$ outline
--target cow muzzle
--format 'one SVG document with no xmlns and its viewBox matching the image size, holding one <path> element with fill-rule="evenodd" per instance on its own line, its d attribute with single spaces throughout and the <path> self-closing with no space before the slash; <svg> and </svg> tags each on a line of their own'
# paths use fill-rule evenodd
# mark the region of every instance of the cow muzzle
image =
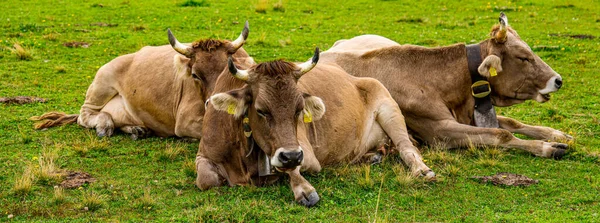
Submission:
<svg viewBox="0 0 600 223">
<path fill-rule="evenodd" d="M 562 79 L 560 75 L 556 75 L 548 80 L 546 83 L 546 87 L 538 91 L 539 94 L 537 98 L 535 99 L 539 102 L 545 102 L 549 100 L 550 98 L 550 93 L 556 92 L 557 91 L 561 88 L 563 83 Z"/>
<path fill-rule="evenodd" d="M 272 166 L 276 168 L 279 172 L 286 172 L 289 170 L 294 170 L 297 166 L 301 165 L 304 157 L 304 155 L 301 147 L 297 147 L 292 149 L 290 148 L 278 148 L 275 153 L 272 157 L 270 162 Z"/>
</svg>

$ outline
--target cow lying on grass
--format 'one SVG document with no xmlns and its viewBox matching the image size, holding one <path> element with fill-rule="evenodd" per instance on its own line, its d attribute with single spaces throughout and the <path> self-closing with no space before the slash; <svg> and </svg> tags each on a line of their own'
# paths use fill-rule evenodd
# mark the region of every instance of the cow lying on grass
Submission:
<svg viewBox="0 0 600 223">
<path fill-rule="evenodd" d="M 427 179 L 435 177 L 434 172 L 425 165 L 419 152 L 409 139 L 403 116 L 397 105 L 382 84 L 372 78 L 359 78 L 351 76 L 334 64 L 317 64 L 319 53 L 318 48 L 310 61 L 298 65 L 281 60 L 254 65 L 246 70 L 238 70 L 231 59 L 229 63 L 229 72 L 222 74 L 216 82 L 215 92 L 221 92 L 210 97 L 204 120 L 203 134 L 196 160 L 197 177 L 196 184 L 202 190 L 217 186 L 231 185 L 260 184 L 264 179 L 259 176 L 261 166 L 259 162 L 262 158 L 279 172 L 289 174 L 295 200 L 304 206 L 313 206 L 318 202 L 319 197 L 314 187 L 300 175 L 300 171 L 319 172 L 323 166 L 337 163 L 358 161 L 369 152 L 373 152 L 384 142 L 391 138 L 393 146 L 413 174 L 423 176 Z"/>
<path fill-rule="evenodd" d="M 330 49 L 321 54 L 322 60 L 337 64 L 350 74 L 360 77 L 370 77 L 380 80 L 386 87 L 399 106 L 405 116 L 408 128 L 413 131 L 415 137 L 427 143 L 441 143 L 449 147 L 465 147 L 471 145 L 484 145 L 523 149 L 537 156 L 559 158 L 563 156 L 568 145 L 563 143 L 573 138 L 562 132 L 548 127 L 527 125 L 507 117 L 497 116 L 497 126 L 501 128 L 477 127 L 474 118 L 475 102 L 472 76 L 490 82 L 483 87 L 491 86 L 491 104 L 498 106 L 509 106 L 533 99 L 539 102 L 549 101 L 549 94 L 560 89 L 562 85 L 562 78 L 538 56 L 534 54 L 530 48 L 508 24 L 506 16 L 501 12 L 500 24 L 493 27 L 489 38 L 479 43 L 467 46 L 460 44 L 443 47 L 431 48 L 409 45 L 402 45 L 381 36 L 369 35 L 358 36 L 349 40 L 340 40 Z M 518 133 L 531 137 L 537 140 L 524 140 L 514 137 L 512 133 Z M 473 67 L 469 70 L 469 60 L 478 61 Z M 473 59 L 466 57 L 471 49 L 479 53 L 471 53 Z M 496 119 L 494 112 L 492 119 Z"/>
<path fill-rule="evenodd" d="M 130 135 L 134 139 L 145 136 L 150 132 L 161 137 L 170 136 L 201 138 L 201 131 L 204 112 L 204 102 L 212 91 L 217 77 L 227 66 L 227 58 L 231 57 L 238 64 L 254 64 L 253 59 L 241 48 L 247 38 L 249 30 L 247 21 L 244 28 L 238 39 L 232 41 L 207 39 L 197 41 L 189 45 L 180 44 L 169 29 L 169 41 L 171 45 L 144 47 L 138 52 L 118 57 L 100 68 L 87 91 L 85 103 L 81 106 L 80 115 L 66 115 L 62 113 L 50 112 L 32 120 L 46 120 L 35 127 L 39 129 L 75 122 L 86 128 L 95 128 L 98 136 L 112 136 L 115 127 Z"/>
</svg>

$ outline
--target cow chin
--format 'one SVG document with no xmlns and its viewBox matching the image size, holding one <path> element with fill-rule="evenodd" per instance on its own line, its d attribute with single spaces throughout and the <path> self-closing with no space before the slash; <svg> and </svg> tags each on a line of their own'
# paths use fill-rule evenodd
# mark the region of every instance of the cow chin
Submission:
<svg viewBox="0 0 600 223">
<path fill-rule="evenodd" d="M 538 102 L 542 103 L 546 102 L 550 100 L 550 94 L 543 94 L 539 93 L 536 97 L 535 100 Z"/>
<path fill-rule="evenodd" d="M 297 164 L 299 165 L 290 166 L 286 166 L 280 159 L 281 154 L 285 152 L 301 152 L 303 151 L 301 147 L 299 146 L 298 145 L 297 149 L 282 148 L 282 147 L 278 148 L 270 159 L 270 162 L 271 166 L 275 167 L 276 170 L 280 172 L 286 172 L 293 171 L 297 166 L 301 166 L 304 161 L 303 159 Z"/>
</svg>

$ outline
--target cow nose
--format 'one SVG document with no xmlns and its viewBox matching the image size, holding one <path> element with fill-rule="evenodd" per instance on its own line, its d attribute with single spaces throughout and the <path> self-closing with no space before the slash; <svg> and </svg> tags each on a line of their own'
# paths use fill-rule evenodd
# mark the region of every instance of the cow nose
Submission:
<svg viewBox="0 0 600 223">
<path fill-rule="evenodd" d="M 279 154 L 278 158 L 281 163 L 283 166 L 283 168 L 292 168 L 298 166 L 302 162 L 303 158 L 303 153 L 301 149 L 300 151 L 282 152 Z"/>
<path fill-rule="evenodd" d="M 562 87 L 562 79 L 563 78 L 559 77 L 555 79 L 555 86 L 558 90 L 559 89 Z"/>
</svg>

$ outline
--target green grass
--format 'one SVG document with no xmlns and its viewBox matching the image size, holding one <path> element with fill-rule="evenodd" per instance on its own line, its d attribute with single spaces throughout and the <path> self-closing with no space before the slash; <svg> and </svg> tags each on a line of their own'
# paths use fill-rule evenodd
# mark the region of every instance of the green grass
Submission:
<svg viewBox="0 0 600 223">
<path fill-rule="evenodd" d="M 0 97 L 24 95 L 48 98 L 50 102 L 22 105 L 0 105 L 0 221 L 7 221 L 12 214 L 12 221 L 184 221 L 204 221 L 363 222 L 447 221 L 490 222 L 588 222 L 599 221 L 600 183 L 600 105 L 599 101 L 600 5 L 597 1 L 549 1 L 535 0 L 510 2 L 420 1 L 347 1 L 340 5 L 325 1 L 285 1 L 280 11 L 277 1 L 170 1 L 142 1 L 110 0 L 99 2 L 62 1 L 58 8 L 55 1 L 9 1 L 4 3 L 0 19 Z M 137 51 L 143 46 L 168 44 L 166 29 L 171 28 L 183 43 L 202 38 L 236 39 L 246 19 L 250 22 L 250 36 L 244 48 L 258 61 L 284 58 L 294 61 L 306 61 L 316 46 L 326 50 L 337 40 L 363 34 L 380 34 L 401 43 L 438 46 L 461 42 L 472 43 L 486 38 L 500 11 L 506 11 L 510 23 L 537 54 L 563 76 L 565 86 L 547 103 L 527 102 L 513 107 L 498 109 L 498 113 L 532 124 L 553 127 L 576 137 L 572 152 L 560 161 L 534 157 L 522 151 L 489 148 L 477 150 L 437 150 L 433 148 L 423 148 L 427 164 L 438 173 L 438 183 L 426 183 L 406 176 L 405 169 L 397 159 L 386 159 L 383 164 L 367 167 L 363 165 L 342 165 L 326 168 L 319 174 L 306 176 L 323 198 L 316 207 L 308 209 L 294 203 L 292 193 L 285 179 L 266 187 L 221 187 L 202 192 L 195 187 L 193 162 L 198 142 L 181 142 L 177 139 L 153 137 L 135 141 L 122 134 L 101 141 L 93 136 L 95 132 L 73 125 L 35 132 L 30 117 L 49 111 L 78 112 L 97 69 L 117 56 Z M 33 176 L 43 151 L 55 151 L 53 164 L 57 169 L 89 172 L 97 181 L 78 188 L 56 192 L 51 180 L 39 181 Z M 513 172 L 540 180 L 539 184 L 526 187 L 501 187 L 477 183 L 469 178 L 475 175 L 491 175 L 497 172 Z M 15 42 L 31 55 L 24 58 L 13 52 Z M 69 42 L 88 42 L 89 48 L 63 46 Z M 593 35 L 594 39 L 574 38 L 570 35 Z M 265 5 L 265 12 L 255 10 L 259 3 Z"/>
</svg>

